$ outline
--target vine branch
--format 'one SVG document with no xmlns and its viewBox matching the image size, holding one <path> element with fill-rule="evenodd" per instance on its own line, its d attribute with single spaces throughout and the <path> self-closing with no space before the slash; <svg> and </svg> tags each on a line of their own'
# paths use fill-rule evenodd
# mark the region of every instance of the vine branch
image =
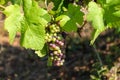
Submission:
<svg viewBox="0 0 120 80">
<path fill-rule="evenodd" d="M 93 47 L 95 51 L 97 57 L 100 63 L 100 66 L 103 66 L 103 63 L 101 58 L 97 50 L 95 45 L 93 45 Z"/>
<path fill-rule="evenodd" d="M 81 37 L 80 33 L 84 26 L 86 25 L 87 21 L 85 20 L 83 24 L 80 28 L 77 29 L 77 33 L 79 34 L 79 37 Z"/>
</svg>

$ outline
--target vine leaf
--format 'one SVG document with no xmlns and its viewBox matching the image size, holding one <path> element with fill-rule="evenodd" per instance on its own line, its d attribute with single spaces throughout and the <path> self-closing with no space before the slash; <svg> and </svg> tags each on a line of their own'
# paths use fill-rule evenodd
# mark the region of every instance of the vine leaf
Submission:
<svg viewBox="0 0 120 80">
<path fill-rule="evenodd" d="M 5 8 L 4 13 L 7 17 L 5 20 L 5 24 L 4 22 L 5 26 L 5 29 L 8 30 L 10 39 L 10 43 L 12 43 L 15 37 L 17 31 L 20 31 L 21 23 L 19 22 L 21 22 L 23 17 L 20 13 L 20 5 L 19 7 L 16 3 L 16 5 L 11 5 Z"/>
<path fill-rule="evenodd" d="M 9 2 L 10 1 L 11 1 L 12 4 L 16 4 L 20 5 L 20 4 L 22 0 L 4 0 L 0 0 L 0 4 L 3 5 Z"/>
<path fill-rule="evenodd" d="M 92 22 L 93 28 L 94 26 L 95 31 L 93 35 L 93 37 L 91 41 L 91 44 L 93 44 L 96 39 L 101 32 L 105 30 L 105 28 L 103 20 L 103 16 L 104 12 L 102 8 L 98 6 L 95 2 L 90 2 L 88 5 L 88 9 L 87 20 L 91 22 Z"/>
<path fill-rule="evenodd" d="M 83 14 L 84 16 L 83 12 L 80 11 L 80 7 L 72 4 L 69 4 L 68 7 L 68 11 L 66 12 L 62 15 L 61 16 L 61 17 L 58 17 L 58 20 L 61 18 L 60 23 L 60 24 L 63 29 L 64 30 L 68 32 L 75 31 L 77 31 L 77 24 L 80 24 L 80 26 L 83 22 Z M 66 15 L 66 16 L 65 17 L 65 15 Z"/>
<path fill-rule="evenodd" d="M 5 28 L 8 30 L 10 38 L 10 42 L 12 43 L 15 37 L 16 33 L 16 32 L 20 31 L 21 33 L 21 37 L 20 42 L 22 46 L 26 48 L 30 48 L 36 50 L 42 50 L 45 43 L 45 27 L 47 24 L 51 19 L 50 15 L 48 14 L 46 10 L 43 9 L 38 6 L 37 2 L 36 2 L 33 0 L 23 0 L 23 10 L 24 14 L 19 11 L 21 11 L 20 6 L 16 4 L 8 6 L 4 11 L 4 13 L 7 17 L 7 19 L 5 21 Z"/>
<path fill-rule="evenodd" d="M 58 11 L 56 12 L 60 12 L 63 4 L 64 0 L 52 0 L 53 4 L 54 2 L 54 6 L 53 10 Z"/>
<path fill-rule="evenodd" d="M 67 22 L 68 21 L 71 19 L 66 15 L 61 15 L 57 17 L 56 20 L 57 21 L 61 21 L 59 22 L 61 27 L 65 25 Z"/>
<path fill-rule="evenodd" d="M 44 10 L 39 8 L 38 3 L 33 0 L 32 1 L 31 3 L 30 0 L 23 0 L 24 2 L 23 1 L 24 5 L 23 3 L 24 7 L 23 5 L 24 15 L 25 13 L 24 21 L 22 22 L 21 35 L 22 33 L 21 38 L 21 45 L 25 47 L 26 48 L 30 48 L 36 50 L 41 50 L 43 47 L 45 43 L 45 38 L 44 40 L 45 36 L 45 25 L 47 25 L 47 24 L 50 19 L 50 18 L 49 16 L 45 18 L 45 15 L 49 15 L 46 13 L 48 12 Z M 46 19 L 47 18 L 49 19 Z"/>
<path fill-rule="evenodd" d="M 101 4 L 103 6 L 105 3 L 106 5 L 106 0 L 97 0 L 97 3 Z"/>
<path fill-rule="evenodd" d="M 113 0 L 115 1 L 111 0 L 106 0 L 106 2 L 109 6 L 116 5 L 120 4 L 120 0 Z"/>
<path fill-rule="evenodd" d="M 36 54 L 40 57 L 44 57 L 46 55 L 47 51 L 47 45 L 44 45 L 43 49 L 41 50 L 35 51 Z"/>
<path fill-rule="evenodd" d="M 120 31 L 120 26 L 119 28 L 120 22 L 120 6 L 118 5 L 114 5 L 116 6 L 109 6 L 106 8 L 105 9 L 104 19 L 106 23 L 106 25 L 110 28 L 117 28 L 118 31 Z"/>
<path fill-rule="evenodd" d="M 104 21 L 106 25 L 104 26 L 107 26 L 109 28 L 117 28 L 118 31 L 120 31 L 120 26 L 119 28 L 120 22 L 120 0 L 113 0 L 115 1 L 111 0 L 105 0 L 107 1 L 103 0 L 102 1 L 103 3 L 101 4 L 105 6 L 101 6 L 104 8 Z M 102 0 L 97 0 L 100 1 Z"/>
<path fill-rule="evenodd" d="M 22 0 L 9 0 L 13 3 L 11 4 L 16 4 L 20 5 L 20 4 Z"/>
<path fill-rule="evenodd" d="M 112 14 L 118 17 L 120 17 L 120 10 L 115 12 Z"/>
<path fill-rule="evenodd" d="M 28 23 L 27 20 L 24 20 L 22 23 L 22 27 L 21 32 L 22 36 L 21 34 L 21 45 L 26 48 L 30 48 L 36 50 L 41 50 L 43 47 L 45 42 L 44 39 L 45 35 L 45 31 L 44 26 L 41 25 L 43 24 L 38 23 L 40 24 L 36 24 Z"/>
<path fill-rule="evenodd" d="M 0 0 L 0 4 L 2 5 L 5 4 L 5 0 Z"/>
</svg>

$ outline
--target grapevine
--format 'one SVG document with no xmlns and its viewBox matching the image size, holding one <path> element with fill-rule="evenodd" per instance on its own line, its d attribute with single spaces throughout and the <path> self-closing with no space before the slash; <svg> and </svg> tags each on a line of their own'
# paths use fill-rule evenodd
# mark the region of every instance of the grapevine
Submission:
<svg viewBox="0 0 120 80">
<path fill-rule="evenodd" d="M 99 55 L 96 50 L 96 48 L 94 44 L 96 40 L 102 32 L 112 28 L 117 30 L 117 32 L 120 32 L 120 0 L 71 0 L 0 0 L 0 13 L 4 14 L 6 17 L 4 23 L 4 27 L 8 32 L 11 45 L 14 41 L 17 32 L 19 32 L 21 36 L 20 37 L 20 45 L 25 48 L 27 49 L 31 49 L 40 57 L 45 57 L 46 55 L 48 62 L 48 66 L 62 66 L 64 65 L 66 56 L 64 55 L 66 54 L 65 49 L 66 48 L 64 35 L 62 35 L 63 32 L 68 33 L 68 34 L 72 32 L 75 33 L 80 33 L 81 30 L 85 25 L 87 23 L 91 24 L 93 29 L 92 31 L 92 35 L 90 38 L 90 44 L 94 47 L 96 54 L 97 52 L 98 59 L 102 67 L 102 61 Z"/>
<path fill-rule="evenodd" d="M 49 63 L 52 63 L 53 66 L 62 66 L 63 65 L 65 56 L 63 48 L 65 46 L 64 41 L 64 40 L 61 34 L 61 30 L 59 26 L 56 24 L 52 24 L 46 27 L 46 35 L 45 39 L 48 45 L 49 49 Z"/>
</svg>

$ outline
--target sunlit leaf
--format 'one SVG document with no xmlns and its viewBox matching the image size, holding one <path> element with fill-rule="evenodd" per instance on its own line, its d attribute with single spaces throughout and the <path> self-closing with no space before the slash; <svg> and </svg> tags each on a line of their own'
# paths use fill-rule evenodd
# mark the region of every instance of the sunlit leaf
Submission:
<svg viewBox="0 0 120 80">
<path fill-rule="evenodd" d="M 35 51 L 36 54 L 40 57 L 44 57 L 46 55 L 47 51 L 47 46 L 45 45 L 42 50 Z"/>
<path fill-rule="evenodd" d="M 22 21 L 22 25 L 21 34 L 22 32 L 21 39 L 21 45 L 25 47 L 26 48 L 30 48 L 36 50 L 41 50 L 43 47 L 45 43 L 45 38 L 44 40 L 45 36 L 45 27 L 50 19 L 49 14 L 48 16 L 47 11 L 44 10 L 39 7 L 37 3 L 33 0 L 29 2 L 29 0 L 23 0 L 24 2 L 24 6 L 23 10 L 24 8 L 25 17 L 23 23 Z"/>
<path fill-rule="evenodd" d="M 91 44 L 93 44 L 96 39 L 101 32 L 105 30 L 105 28 L 103 18 L 104 12 L 102 8 L 94 2 L 90 2 L 88 6 L 88 10 L 87 19 L 88 21 L 92 22 L 92 24 L 95 30 L 95 34 L 94 32 L 93 37 L 91 41 Z"/>
<path fill-rule="evenodd" d="M 5 29 L 8 30 L 10 39 L 11 44 L 12 43 L 15 37 L 17 31 L 20 31 L 21 23 L 20 22 L 22 21 L 23 17 L 20 12 L 20 6 L 16 5 L 11 5 L 7 7 L 6 8 L 4 12 L 4 13 L 7 17 L 4 24 L 5 24 Z"/>
</svg>

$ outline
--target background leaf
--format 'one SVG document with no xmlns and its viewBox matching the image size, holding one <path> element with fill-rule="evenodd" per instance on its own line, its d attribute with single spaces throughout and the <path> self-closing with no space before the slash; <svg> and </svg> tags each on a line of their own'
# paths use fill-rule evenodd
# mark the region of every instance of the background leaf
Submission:
<svg viewBox="0 0 120 80">
<path fill-rule="evenodd" d="M 100 3 L 102 5 L 106 4 L 106 0 L 97 0 L 97 3 Z"/>
<path fill-rule="evenodd" d="M 111 0 L 106 0 L 107 5 L 111 6 L 114 5 L 119 5 L 120 4 L 120 0 L 113 0 L 115 1 Z"/>
<path fill-rule="evenodd" d="M 68 11 L 63 14 L 66 15 L 70 18 L 63 17 L 63 19 L 61 20 L 67 20 L 66 24 L 65 22 L 64 25 L 62 25 L 63 30 L 68 31 L 66 32 L 77 31 L 77 24 L 80 24 L 81 25 L 83 21 L 83 16 L 84 14 L 80 11 L 80 7 L 72 4 L 69 4 L 68 9 Z M 59 21 L 62 22 L 63 22 L 63 21 Z M 59 23 L 62 24 L 64 23 Z"/>
<path fill-rule="evenodd" d="M 21 0 L 9 0 L 13 3 L 11 4 L 16 4 L 21 5 L 19 4 L 23 1 Z"/>
<path fill-rule="evenodd" d="M 2 5 L 5 4 L 5 0 L 0 0 L 0 4 Z"/>
<path fill-rule="evenodd" d="M 120 33 L 120 25 L 119 27 L 120 23 L 120 6 L 118 5 L 114 5 L 116 6 L 109 6 L 105 8 L 104 21 L 105 21 L 107 26 L 109 27 L 107 28 L 117 28 L 117 29 Z"/>
<path fill-rule="evenodd" d="M 11 44 L 12 43 L 15 37 L 17 31 L 20 31 L 21 23 L 19 22 L 21 22 L 23 17 L 20 12 L 20 6 L 18 5 L 11 5 L 7 7 L 6 8 L 4 12 L 4 13 L 7 17 L 4 24 L 5 24 L 5 29 L 8 30 L 10 39 Z"/>
<path fill-rule="evenodd" d="M 54 3 L 54 7 L 53 10 L 60 12 L 62 7 L 63 3 L 64 0 L 50 0 Z"/>
</svg>

